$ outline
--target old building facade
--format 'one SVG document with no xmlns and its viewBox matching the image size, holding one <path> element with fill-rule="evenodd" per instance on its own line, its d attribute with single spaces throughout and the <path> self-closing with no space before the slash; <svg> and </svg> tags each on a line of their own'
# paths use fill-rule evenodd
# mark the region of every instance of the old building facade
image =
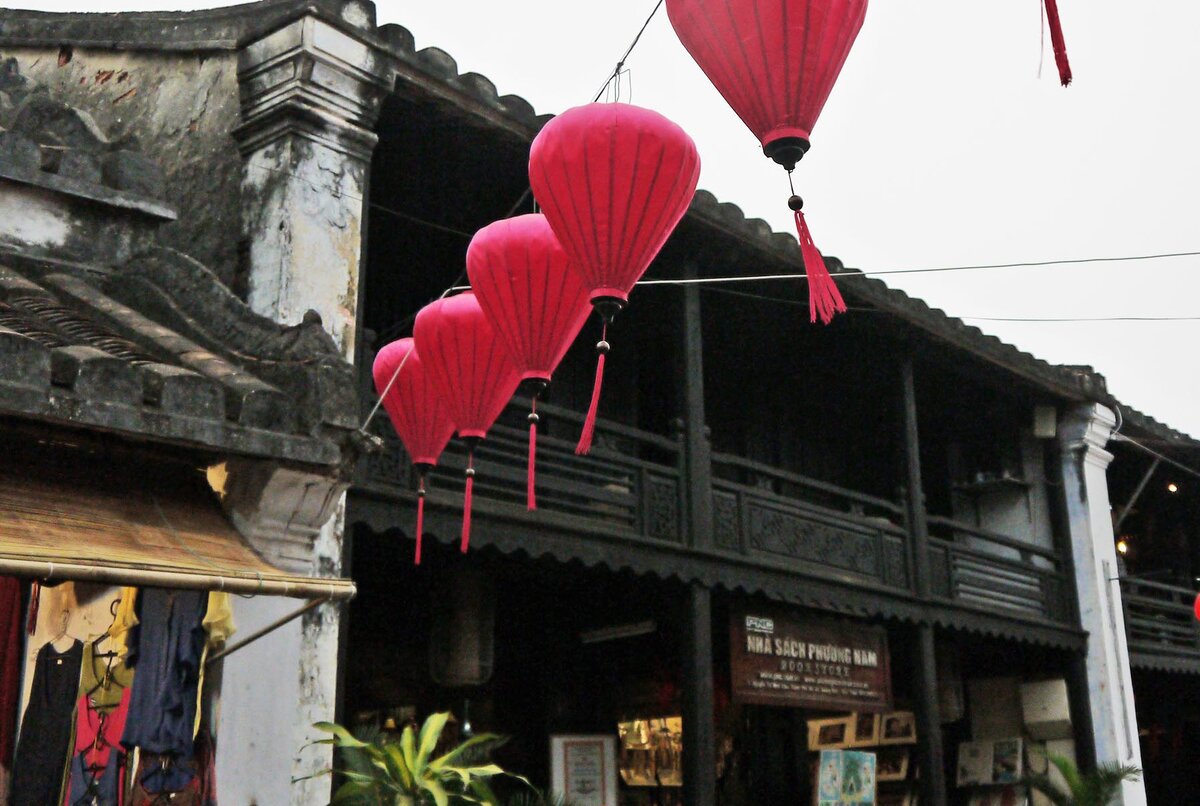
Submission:
<svg viewBox="0 0 1200 806">
<path fill-rule="evenodd" d="M 229 434 L 153 432 L 153 439 L 187 443 L 229 474 L 223 506 L 231 524 L 265 561 L 293 578 L 355 578 L 360 595 L 349 607 L 326 603 L 248 646 L 224 664 L 219 687 L 218 788 L 225 803 L 326 803 L 330 754 L 310 745 L 318 719 L 380 725 L 446 707 L 476 727 L 515 735 L 504 763 L 550 785 L 550 738 L 682 716 L 678 789 L 659 783 L 661 803 L 786 803 L 812 781 L 806 725 L 841 713 L 820 703 L 777 708 L 739 699 L 731 633 L 748 613 L 778 613 L 777 621 L 885 637 L 890 661 L 885 711 L 915 720 L 911 768 L 889 791 L 919 791 L 922 804 L 965 803 L 971 790 L 955 779 L 963 744 L 1016 738 L 1073 752 L 1082 764 L 1141 761 L 1106 470 L 1118 406 L 1092 371 L 1048 365 L 830 260 L 853 310 L 827 329 L 807 325 L 802 288 L 789 295 L 750 282 L 732 294 L 689 286 L 642 288 L 620 320 L 594 455 L 577 458 L 570 449 L 590 383 L 590 343 L 577 344 L 559 372 L 543 412 L 540 510 L 524 511 L 521 413 L 503 419 L 482 453 L 473 555 L 434 550 L 419 570 L 409 564 L 414 485 L 397 441 L 381 418 L 370 428 L 386 447 L 360 460 L 374 350 L 408 331 L 417 308 L 456 282 L 470 234 L 524 202 L 528 143 L 547 119 L 435 48 L 417 51 L 403 27 L 376 24 L 374 6 L 359 0 L 266 0 L 198 13 L 80 14 L 0 13 L 4 114 L 42 115 L 35 151 L 5 132 L 6 242 L 14 253 L 107 266 L 102 300 L 68 280 L 32 280 L 131 322 L 137 314 L 202 345 L 283 395 L 270 405 L 300 407 L 294 437 L 269 437 L 282 426 L 266 421 Z M 667 278 L 794 271 L 797 243 L 702 191 L 652 271 Z M 463 453 L 453 448 L 434 480 L 427 528 L 446 543 L 456 534 Z M 1065 723 L 1031 728 L 1018 697 L 1031 686 L 1063 682 Z M 238 599 L 239 628 L 249 634 L 295 611 L 285 598 Z M 106 191 L 80 191 L 89 169 L 47 156 L 87 139 Z M 627 764 L 623 803 L 651 791 Z M 86 428 L 111 428 L 70 411 L 39 414 Z M 86 220 L 97 203 L 119 212 L 121 227 Z M 50 191 L 73 194 L 69 214 L 42 203 Z M 79 356 L 53 359 L 56 373 L 81 373 Z M 1146 803 L 1141 784 L 1127 785 L 1123 804 Z"/>
</svg>

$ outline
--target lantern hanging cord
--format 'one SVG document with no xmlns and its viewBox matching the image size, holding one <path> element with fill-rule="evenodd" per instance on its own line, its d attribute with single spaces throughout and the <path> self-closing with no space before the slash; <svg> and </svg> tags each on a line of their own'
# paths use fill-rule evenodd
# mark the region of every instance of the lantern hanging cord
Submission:
<svg viewBox="0 0 1200 806">
<path fill-rule="evenodd" d="M 663 4 L 663 0 L 657 0 L 656 4 L 625 52 L 617 62 L 613 70 L 609 75 L 592 100 L 595 104 L 604 95 L 613 81 L 617 80 L 627 60 L 637 45 L 645 31 Z"/>
<path fill-rule="evenodd" d="M 359 430 L 360 435 L 367 436 L 367 430 L 377 412 L 382 405 L 384 400 L 395 382 L 413 350 L 411 348 L 404 356 L 382 391 L 379 392 L 377 400 Z"/>
</svg>

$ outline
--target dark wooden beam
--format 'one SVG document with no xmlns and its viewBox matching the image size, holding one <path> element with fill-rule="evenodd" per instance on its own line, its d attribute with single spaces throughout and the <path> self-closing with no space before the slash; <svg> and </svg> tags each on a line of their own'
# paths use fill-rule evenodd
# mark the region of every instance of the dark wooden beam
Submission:
<svg viewBox="0 0 1200 806">
<path fill-rule="evenodd" d="M 687 493 L 687 528 L 690 544 L 696 548 L 707 549 L 713 546 L 712 478 L 711 446 L 706 421 L 704 375 L 704 352 L 700 293 L 698 285 L 687 285 L 682 288 L 682 356 L 680 385 L 683 390 L 684 445 L 683 458 L 683 478 Z M 685 278 L 697 277 L 697 267 L 689 261 L 684 268 Z"/>
<path fill-rule="evenodd" d="M 932 624 L 924 621 L 917 625 L 916 679 L 915 684 L 918 731 L 921 738 L 920 771 L 921 803 L 930 806 L 947 806 L 947 796 L 944 767 L 944 755 L 939 704 L 934 631 Z M 914 364 L 911 354 L 903 358 L 900 368 L 900 387 L 904 429 L 904 451 L 906 470 L 907 508 L 916 593 L 923 600 L 929 600 L 931 592 L 928 522 L 922 480 Z"/>
<path fill-rule="evenodd" d="M 684 610 L 685 641 L 682 662 L 683 684 L 683 802 L 688 806 L 716 806 L 716 774 L 715 769 L 716 747 L 714 712 L 712 605 L 710 589 L 694 582 L 688 586 Z"/>
<path fill-rule="evenodd" d="M 932 806 L 947 806 L 947 798 L 943 741 L 938 694 L 934 630 L 932 625 L 926 622 L 917 625 L 916 711 L 918 735 L 923 740 L 920 746 L 920 803 Z"/>
<path fill-rule="evenodd" d="M 921 468 L 915 383 L 913 359 L 910 355 L 902 359 L 900 367 L 900 385 L 904 432 L 904 450 L 906 469 L 907 506 L 916 592 L 921 599 L 929 599 L 931 588 L 928 542 L 929 535 Z"/>
</svg>

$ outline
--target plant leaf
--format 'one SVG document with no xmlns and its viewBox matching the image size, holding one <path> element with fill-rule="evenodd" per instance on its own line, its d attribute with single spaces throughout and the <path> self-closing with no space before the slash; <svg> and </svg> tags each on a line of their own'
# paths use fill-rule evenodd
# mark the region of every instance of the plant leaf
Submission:
<svg viewBox="0 0 1200 806">
<path fill-rule="evenodd" d="M 417 769 L 414 732 L 412 726 L 410 725 L 405 727 L 400 740 L 400 746 L 407 766 L 411 774 L 415 777 L 420 775 L 421 771 Z"/>
<path fill-rule="evenodd" d="M 415 774 L 424 768 L 439 740 L 449 717 L 449 712 L 441 712 L 430 715 L 421 727 L 416 763 L 412 765 Z"/>
<path fill-rule="evenodd" d="M 315 722 L 313 727 L 324 732 L 333 734 L 334 738 L 331 740 L 318 740 L 318 743 L 336 743 L 338 747 L 361 748 L 366 748 L 368 744 L 357 739 L 344 727 L 335 723 L 329 722 Z"/>
<path fill-rule="evenodd" d="M 423 778 L 418 780 L 418 782 L 421 788 L 429 792 L 433 797 L 437 806 L 449 806 L 449 797 L 444 787 L 438 780 L 431 778 Z"/>
<path fill-rule="evenodd" d="M 494 744 L 499 745 L 508 739 L 497 734 L 489 733 L 482 733 L 472 737 L 430 763 L 432 768 L 440 768 L 459 761 L 468 751 L 478 749 L 481 745 Z"/>
<path fill-rule="evenodd" d="M 387 745 L 384 750 L 389 759 L 389 765 L 401 789 L 407 792 L 412 792 L 415 787 L 414 775 L 402 748 L 395 745 Z"/>
</svg>

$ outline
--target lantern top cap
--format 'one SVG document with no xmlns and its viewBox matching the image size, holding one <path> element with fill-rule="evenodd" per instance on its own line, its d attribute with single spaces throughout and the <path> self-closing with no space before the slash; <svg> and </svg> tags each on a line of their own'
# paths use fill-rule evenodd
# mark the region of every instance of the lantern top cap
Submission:
<svg viewBox="0 0 1200 806">
<path fill-rule="evenodd" d="M 601 103 L 595 102 L 570 108 L 559 114 L 546 124 L 536 139 L 540 139 L 545 132 L 563 128 L 570 129 L 609 125 L 631 126 L 654 131 L 661 137 L 682 139 L 695 149 L 693 140 L 681 126 L 655 110 L 622 102 Z"/>
</svg>

